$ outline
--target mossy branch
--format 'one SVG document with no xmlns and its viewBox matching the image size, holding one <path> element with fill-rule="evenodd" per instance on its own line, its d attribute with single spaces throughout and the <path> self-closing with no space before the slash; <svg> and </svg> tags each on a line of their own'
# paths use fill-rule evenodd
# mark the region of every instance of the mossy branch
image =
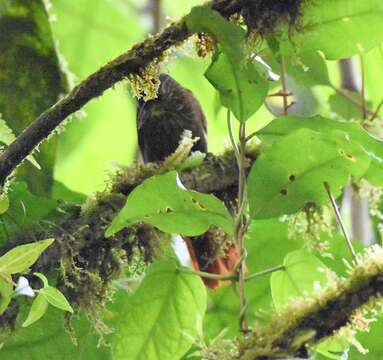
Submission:
<svg viewBox="0 0 383 360">
<path fill-rule="evenodd" d="M 266 325 L 257 327 L 240 345 L 240 355 L 235 359 L 248 360 L 262 360 L 288 358 L 309 358 L 309 348 L 330 336 L 344 336 L 352 343 L 358 343 L 354 336 L 357 330 L 368 331 L 368 325 L 370 321 L 364 317 L 379 304 L 381 307 L 381 295 L 383 291 L 383 247 L 375 246 L 366 250 L 364 254 L 358 256 L 357 263 L 352 266 L 347 280 L 334 276 L 330 282 L 330 288 L 316 291 L 311 297 L 294 299 L 283 311 L 275 314 Z"/>
<path fill-rule="evenodd" d="M 168 49 L 181 43 L 193 34 L 185 25 L 186 16 L 179 21 L 170 25 L 159 34 L 149 38 L 133 47 L 125 53 L 119 56 L 92 74 L 75 87 L 66 96 L 35 119 L 0 156 L 0 186 L 4 185 L 5 181 L 15 168 L 44 140 L 70 115 L 79 110 L 92 99 L 99 96 L 118 82 L 133 74 L 138 74 L 149 64 L 162 56 Z M 210 7 L 227 17 L 241 10 L 244 0 L 217 0 L 206 3 L 205 7 Z"/>
</svg>

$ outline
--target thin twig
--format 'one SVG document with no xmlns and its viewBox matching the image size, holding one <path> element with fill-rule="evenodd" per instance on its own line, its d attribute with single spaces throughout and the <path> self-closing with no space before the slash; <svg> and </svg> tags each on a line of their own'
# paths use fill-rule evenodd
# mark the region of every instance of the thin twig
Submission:
<svg viewBox="0 0 383 360">
<path fill-rule="evenodd" d="M 231 113 L 228 109 L 227 114 L 227 123 L 228 131 L 230 142 L 234 152 L 237 161 L 238 164 L 240 160 L 240 155 L 237 143 L 234 137 L 232 129 L 231 118 Z"/>
<path fill-rule="evenodd" d="M 238 278 L 237 277 L 235 273 L 231 273 L 226 275 L 222 275 L 209 273 L 208 272 L 198 271 L 184 267 L 180 267 L 178 270 L 182 272 L 187 273 L 193 275 L 199 276 L 203 278 L 215 280 L 219 280 L 223 281 L 228 280 L 234 281 Z"/>
<path fill-rule="evenodd" d="M 249 274 L 245 277 L 245 280 L 248 281 L 252 280 L 261 276 L 266 275 L 270 273 L 286 269 L 284 265 L 278 265 L 255 273 Z"/>
<path fill-rule="evenodd" d="M 372 116 L 371 115 L 370 121 L 373 121 L 378 115 L 380 110 L 383 105 L 383 100 L 382 98 L 381 102 L 380 102 Z"/>
<path fill-rule="evenodd" d="M 240 329 L 243 333 L 248 331 L 245 312 L 246 312 L 247 302 L 245 292 L 245 268 L 246 250 L 244 244 L 244 237 L 247 226 L 244 214 L 247 202 L 246 187 L 245 161 L 246 145 L 246 139 L 245 124 L 241 122 L 239 132 L 239 148 L 234 138 L 231 123 L 231 114 L 229 109 L 227 112 L 227 123 L 230 141 L 234 152 L 236 156 L 239 176 L 238 177 L 238 207 L 235 222 L 235 241 L 239 247 L 240 251 L 240 257 L 234 269 L 237 274 L 237 278 L 239 283 L 240 313 L 239 319 Z"/>
<path fill-rule="evenodd" d="M 365 77 L 364 64 L 363 57 L 361 54 L 360 58 L 361 74 L 361 89 L 362 107 L 362 112 L 363 120 L 366 120 L 367 118 L 367 110 L 365 94 Z"/>
<path fill-rule="evenodd" d="M 288 93 L 286 83 L 286 75 L 285 64 L 283 56 L 281 56 L 280 69 L 281 73 L 281 77 L 282 91 L 280 92 L 282 97 L 283 97 L 283 113 L 286 117 L 288 114 L 288 107 L 289 109 L 288 102 L 288 96 L 290 96 L 290 93 Z"/>
<path fill-rule="evenodd" d="M 197 271 L 186 267 L 180 267 L 177 269 L 181 272 L 202 277 L 208 279 L 224 281 L 238 281 L 238 274 L 235 272 L 224 275 L 214 274 L 206 272 L 201 271 Z M 262 270 L 258 272 L 253 273 L 245 275 L 245 281 L 250 281 L 259 277 L 278 271 L 282 270 L 286 267 L 283 265 L 278 265 L 273 267 Z"/>
<path fill-rule="evenodd" d="M 343 89 L 341 89 L 331 84 L 330 87 L 337 93 L 361 109 L 363 108 L 363 104 L 357 99 L 350 95 L 348 91 Z M 366 111 L 368 115 L 374 115 L 374 111 L 373 111 L 367 107 L 366 106 Z M 378 113 L 374 116 L 377 117 L 381 120 L 383 118 L 378 117 Z"/>
<path fill-rule="evenodd" d="M 333 196 L 331 191 L 330 186 L 327 182 L 324 182 L 324 186 L 328 195 L 330 202 L 335 214 L 338 223 L 340 227 L 346 241 L 348 247 L 352 256 L 353 259 L 356 263 L 356 253 L 353 247 L 352 242 L 347 232 L 343 222 L 342 218 L 335 200 Z"/>
<path fill-rule="evenodd" d="M 152 11 L 153 29 L 153 33 L 156 34 L 160 31 L 161 27 L 162 12 L 161 5 L 161 0 L 151 0 Z"/>
<path fill-rule="evenodd" d="M 140 43 L 102 67 L 75 87 L 62 99 L 44 112 L 12 142 L 0 156 L 0 186 L 3 186 L 6 180 L 17 166 L 43 141 L 70 115 L 76 112 L 91 100 L 99 96 L 106 90 L 112 87 L 118 82 L 133 74 L 138 74 L 149 64 L 163 55 L 168 49 L 181 43 L 193 34 L 186 26 L 186 16 L 179 21 L 170 25 L 159 34 Z M 243 2 L 239 0 L 218 0 L 209 2 L 204 5 L 217 11 L 222 15 L 227 17 L 241 10 L 243 6 Z"/>
</svg>

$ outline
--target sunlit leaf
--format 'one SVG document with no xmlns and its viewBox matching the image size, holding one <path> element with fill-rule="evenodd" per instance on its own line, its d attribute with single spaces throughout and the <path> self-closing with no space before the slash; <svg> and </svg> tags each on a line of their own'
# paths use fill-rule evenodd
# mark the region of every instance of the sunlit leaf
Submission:
<svg viewBox="0 0 383 360">
<path fill-rule="evenodd" d="M 313 1 L 303 5 L 303 17 L 301 20 L 301 30 L 296 32 L 295 36 L 292 37 L 292 41 L 298 43 L 306 50 L 321 50 L 325 55 L 327 59 L 333 59 L 347 58 L 355 54 L 362 54 L 373 48 L 383 41 L 383 33 L 381 30 L 381 24 L 383 20 L 383 4 L 381 0 L 322 0 L 320 1 Z"/>
<path fill-rule="evenodd" d="M 26 327 L 32 324 L 37 321 L 44 315 L 46 311 L 48 306 L 48 302 L 42 294 L 40 292 L 34 300 L 31 306 L 27 319 L 23 322 L 22 327 Z"/>
<path fill-rule="evenodd" d="M 291 298 L 307 295 L 312 293 L 314 289 L 314 284 L 317 283 L 323 286 L 327 283 L 327 276 L 323 271 L 326 267 L 318 258 L 304 250 L 299 250 L 287 254 L 284 260 L 283 265 L 286 267 L 282 270 L 275 272 L 271 275 L 271 289 L 274 305 L 278 308 L 286 305 Z"/>
<path fill-rule="evenodd" d="M 10 274 L 19 273 L 25 272 L 30 266 L 36 262 L 45 249 L 53 243 L 54 239 L 47 239 L 36 242 L 18 246 L 12 249 L 0 257 L 0 273 Z"/>
<path fill-rule="evenodd" d="M 123 360 L 127 359 L 134 360 L 171 360 L 181 358 L 190 347 L 192 339 L 196 336 L 198 324 L 202 322 L 206 307 L 206 291 L 201 279 L 197 276 L 178 271 L 175 261 L 161 261 L 151 266 L 138 290 L 128 300 L 124 310 L 120 315 L 120 321 L 115 333 L 112 343 L 113 360 Z"/>
<path fill-rule="evenodd" d="M 366 172 L 370 164 L 370 159 L 360 144 L 350 140 L 346 133 L 335 131 L 323 134 L 309 129 L 299 129 L 286 136 L 281 140 L 275 143 L 258 158 L 251 170 L 248 180 L 248 191 L 251 214 L 252 218 L 264 218 L 293 213 L 301 209 L 308 203 L 320 205 L 329 201 L 323 184 L 327 182 L 335 196 L 339 195 L 341 189 L 347 182 L 350 176 L 358 178 Z"/>
<path fill-rule="evenodd" d="M 59 309 L 73 313 L 73 310 L 71 306 L 63 294 L 57 289 L 51 286 L 47 286 L 41 289 L 40 288 L 40 293 L 47 301 L 49 303 L 55 307 L 59 308 Z"/>
<path fill-rule="evenodd" d="M 335 130 L 344 132 L 350 140 L 357 142 L 361 145 L 371 160 L 371 166 L 365 176 L 370 182 L 379 185 L 383 184 L 383 142 L 371 135 L 360 125 L 356 123 L 336 121 L 319 116 L 310 117 L 310 118 L 295 116 L 288 116 L 275 119 L 267 126 L 257 133 L 260 139 L 264 142 L 265 146 L 268 146 L 274 142 L 280 140 L 284 136 L 291 133 L 296 130 L 304 128 L 310 129 L 325 134 Z"/>
<path fill-rule="evenodd" d="M 191 31 L 198 32 L 206 32 L 210 34 L 218 41 L 220 50 L 216 52 L 212 62 L 205 75 L 208 80 L 219 92 L 222 105 L 231 110 L 239 121 L 244 122 L 254 114 L 262 104 L 267 94 L 268 88 L 268 84 L 266 80 L 258 74 L 257 66 L 262 66 L 255 62 L 251 62 L 246 59 L 245 53 L 246 33 L 243 28 L 228 21 L 215 11 L 201 7 L 194 7 L 186 20 L 187 25 Z"/>
<path fill-rule="evenodd" d="M 177 186 L 177 173 L 173 171 L 162 175 L 151 177 L 135 188 L 129 195 L 125 206 L 115 218 L 106 232 L 106 236 L 110 236 L 128 226 L 141 221 L 157 227 L 164 232 L 173 233 L 177 233 L 185 235 L 199 235 L 208 229 L 210 225 L 215 225 L 220 227 L 228 233 L 232 233 L 233 229 L 233 223 L 230 215 L 222 202 L 212 195 L 202 194 L 194 191 L 184 190 Z"/>
</svg>

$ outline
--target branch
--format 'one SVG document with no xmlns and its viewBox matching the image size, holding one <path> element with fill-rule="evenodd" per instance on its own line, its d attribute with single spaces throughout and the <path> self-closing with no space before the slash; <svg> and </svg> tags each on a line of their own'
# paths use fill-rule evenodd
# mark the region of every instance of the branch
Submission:
<svg viewBox="0 0 383 360">
<path fill-rule="evenodd" d="M 310 297 L 293 299 L 287 307 L 274 315 L 266 325 L 256 327 L 253 332 L 246 338 L 240 346 L 240 354 L 236 359 L 268 360 L 294 357 L 308 358 L 308 349 L 328 337 L 346 335 L 347 340 L 356 340 L 352 338 L 357 331 L 369 331 L 366 325 L 370 320 L 364 317 L 379 304 L 381 304 L 381 294 L 383 290 L 383 247 L 375 246 L 366 250 L 363 255 L 358 255 L 358 264 L 354 264 L 348 280 L 340 278 L 330 280 L 329 289 L 317 291 Z"/>
<path fill-rule="evenodd" d="M 4 185 L 5 181 L 15 168 L 45 139 L 70 115 L 79 110 L 92 99 L 99 96 L 105 91 L 131 74 L 137 74 L 149 64 L 160 57 L 167 50 L 174 46 L 178 45 L 193 34 L 187 29 L 184 16 L 181 20 L 169 26 L 156 36 L 147 39 L 113 60 L 88 77 L 78 85 L 63 98 L 50 108 L 44 112 L 28 127 L 10 145 L 0 156 L 0 186 Z M 218 0 L 208 2 L 205 6 L 210 7 L 227 17 L 241 10 L 242 4 L 246 0 Z"/>
</svg>

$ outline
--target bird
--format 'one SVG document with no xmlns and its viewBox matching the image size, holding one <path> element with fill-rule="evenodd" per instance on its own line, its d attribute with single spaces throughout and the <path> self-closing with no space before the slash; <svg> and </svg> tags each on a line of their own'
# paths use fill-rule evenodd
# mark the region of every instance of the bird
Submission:
<svg viewBox="0 0 383 360">
<path fill-rule="evenodd" d="M 184 88 L 180 84 L 167 74 L 161 74 L 159 78 L 160 82 L 157 98 L 150 100 L 146 102 L 140 98 L 138 102 L 137 117 L 138 142 L 142 158 L 145 163 L 162 161 L 176 150 L 183 135 L 186 129 L 192 133 L 192 138 L 198 138 L 197 142 L 193 145 L 192 151 L 199 151 L 206 154 L 208 150 L 207 141 L 207 128 L 206 119 L 199 103 L 190 90 Z"/>
<path fill-rule="evenodd" d="M 207 125 L 206 118 L 200 104 L 191 91 L 185 88 L 169 75 L 164 73 L 159 76 L 160 83 L 157 98 L 146 101 L 138 99 L 136 121 L 139 150 L 144 163 L 161 162 L 175 152 L 185 131 L 190 131 L 193 138 L 198 138 L 191 150 L 207 154 L 208 150 L 207 131 Z M 230 244 L 223 249 L 224 254 L 216 255 L 217 251 L 214 236 L 215 231 L 209 230 L 202 235 L 195 237 L 183 237 L 188 249 L 192 264 L 195 270 L 214 274 L 225 275 L 233 272 L 239 259 L 238 247 L 234 244 Z M 213 279 L 201 278 L 209 289 L 215 289 L 226 283 Z"/>
</svg>

